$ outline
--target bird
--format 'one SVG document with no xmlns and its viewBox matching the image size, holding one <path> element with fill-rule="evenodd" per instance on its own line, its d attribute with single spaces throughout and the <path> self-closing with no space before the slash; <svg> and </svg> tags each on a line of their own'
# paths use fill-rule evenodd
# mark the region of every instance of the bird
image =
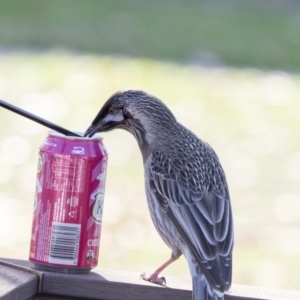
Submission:
<svg viewBox="0 0 300 300">
<path fill-rule="evenodd" d="M 161 238 L 171 250 L 171 257 L 151 275 L 142 274 L 143 279 L 156 283 L 165 284 L 165 278 L 158 276 L 166 267 L 176 260 L 183 254 L 187 261 L 192 280 L 193 292 L 193 300 L 224 300 L 224 294 L 230 290 L 232 275 L 232 255 L 234 240 L 233 220 L 229 190 L 224 171 L 218 157 L 212 147 L 180 123 L 168 107 L 158 98 L 142 90 L 126 89 L 115 93 L 106 101 L 83 136 L 90 137 L 99 132 L 105 132 L 115 129 L 123 129 L 129 132 L 135 137 L 141 152 L 144 166 L 145 188 L 147 202 L 152 221 Z"/>
</svg>

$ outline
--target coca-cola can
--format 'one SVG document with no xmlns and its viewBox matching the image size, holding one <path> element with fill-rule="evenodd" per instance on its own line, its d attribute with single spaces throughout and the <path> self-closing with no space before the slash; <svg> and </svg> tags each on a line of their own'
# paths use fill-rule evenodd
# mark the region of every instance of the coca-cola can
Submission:
<svg viewBox="0 0 300 300">
<path fill-rule="evenodd" d="M 100 240 L 107 160 L 107 153 L 102 142 L 102 138 L 97 135 L 90 137 L 65 136 L 54 131 L 50 131 L 47 137 L 40 147 L 38 165 L 35 196 L 29 260 L 39 269 L 68 273 L 86 273 L 97 266 Z"/>
</svg>

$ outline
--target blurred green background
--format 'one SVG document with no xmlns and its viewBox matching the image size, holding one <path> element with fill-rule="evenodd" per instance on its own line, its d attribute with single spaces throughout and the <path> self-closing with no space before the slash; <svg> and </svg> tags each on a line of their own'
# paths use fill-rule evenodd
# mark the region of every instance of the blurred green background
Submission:
<svg viewBox="0 0 300 300">
<path fill-rule="evenodd" d="M 171 109 L 180 121 L 213 146 L 221 160 L 229 181 L 235 222 L 236 241 L 235 245 L 233 283 L 284 289 L 299 290 L 300 274 L 300 64 L 300 1 L 267 0 L 263 1 L 194 1 L 190 0 L 156 1 L 39 0 L 0 0 L 0 98 L 39 115 L 71 130 L 85 130 L 106 99 L 117 90 L 133 87 L 143 89 L 162 99 Z M 170 256 L 170 252 L 157 235 L 148 214 L 144 192 L 142 160 L 136 142 L 128 133 L 117 131 L 103 134 L 109 157 L 99 267 L 140 272 L 151 272 Z M 38 149 L 48 129 L 0 108 L 0 256 L 24 259 L 28 257 Z M 189 277 L 186 261 L 182 258 L 163 273 L 167 276 Z"/>
</svg>

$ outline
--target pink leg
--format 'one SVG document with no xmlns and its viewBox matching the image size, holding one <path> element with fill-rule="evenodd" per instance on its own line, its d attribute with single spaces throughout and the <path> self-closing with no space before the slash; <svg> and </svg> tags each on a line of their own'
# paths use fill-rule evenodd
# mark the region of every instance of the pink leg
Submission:
<svg viewBox="0 0 300 300">
<path fill-rule="evenodd" d="M 165 277 L 158 277 L 161 272 L 172 263 L 178 259 L 180 257 L 181 253 L 182 252 L 175 252 L 177 253 L 172 252 L 171 258 L 168 260 L 156 270 L 151 275 L 144 273 L 141 274 L 141 278 L 146 281 L 147 281 L 161 285 L 166 285 L 166 281 Z"/>
</svg>

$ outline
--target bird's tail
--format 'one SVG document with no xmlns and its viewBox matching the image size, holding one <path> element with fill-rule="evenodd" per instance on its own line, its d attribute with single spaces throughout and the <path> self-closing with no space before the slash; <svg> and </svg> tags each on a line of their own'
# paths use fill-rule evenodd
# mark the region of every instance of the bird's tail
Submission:
<svg viewBox="0 0 300 300">
<path fill-rule="evenodd" d="M 193 300 L 224 300 L 224 296 L 220 296 L 216 295 L 213 291 L 212 292 L 206 280 L 203 276 L 194 276 L 193 279 Z"/>
</svg>

